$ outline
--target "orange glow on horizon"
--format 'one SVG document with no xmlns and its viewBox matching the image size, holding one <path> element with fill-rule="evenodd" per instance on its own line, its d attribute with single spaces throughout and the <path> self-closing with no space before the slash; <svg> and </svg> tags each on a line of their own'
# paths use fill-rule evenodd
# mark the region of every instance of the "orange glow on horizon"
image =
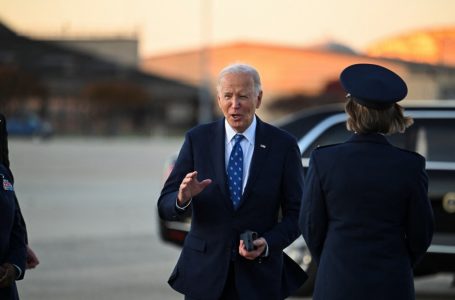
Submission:
<svg viewBox="0 0 455 300">
<path fill-rule="evenodd" d="M 378 57 L 382 57 L 399 59 L 416 62 L 434 64 L 438 64 L 455 65 L 455 28 L 444 28 L 446 29 L 420 31 L 388 39 L 372 45 L 368 48 L 366 52 L 369 56 Z"/>
</svg>

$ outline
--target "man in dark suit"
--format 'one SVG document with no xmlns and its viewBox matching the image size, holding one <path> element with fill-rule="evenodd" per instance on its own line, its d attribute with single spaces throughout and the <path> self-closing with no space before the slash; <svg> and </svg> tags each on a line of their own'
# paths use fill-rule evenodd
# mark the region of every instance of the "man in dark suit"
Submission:
<svg viewBox="0 0 455 300">
<path fill-rule="evenodd" d="M 341 75 L 341 83 L 349 94 L 346 109 L 348 115 L 347 128 L 355 133 L 344 143 L 319 147 L 311 154 L 309 168 L 306 177 L 299 224 L 310 251 L 318 266 L 313 299 L 388 300 L 414 299 L 413 273 L 412 269 L 422 257 L 431 243 L 433 220 L 431 205 L 427 196 L 428 180 L 425 170 L 425 159 L 419 154 L 395 147 L 389 143 L 384 135 L 401 132 L 412 124 L 412 119 L 403 115 L 403 108 L 396 103 L 407 95 L 406 84 L 398 75 L 383 67 L 369 64 L 356 64 L 345 69 Z"/>
<path fill-rule="evenodd" d="M 303 185 L 303 175 L 299 149 L 294 139 L 288 134 L 260 120 L 254 113 L 261 103 L 262 93 L 259 75 L 255 69 L 248 65 L 236 64 L 224 68 L 219 75 L 217 87 L 217 99 L 224 118 L 213 123 L 198 126 L 188 132 L 174 167 L 162 190 L 158 203 L 160 218 L 172 220 L 189 209 L 192 209 L 192 223 L 177 264 L 168 282 L 176 290 L 184 294 L 186 299 L 283 299 L 305 282 L 306 275 L 301 268 L 282 252 L 299 234 L 297 222 Z M 255 249 L 247 251 L 239 235 L 247 230 L 257 232 L 258 238 L 254 241 Z"/>
</svg>

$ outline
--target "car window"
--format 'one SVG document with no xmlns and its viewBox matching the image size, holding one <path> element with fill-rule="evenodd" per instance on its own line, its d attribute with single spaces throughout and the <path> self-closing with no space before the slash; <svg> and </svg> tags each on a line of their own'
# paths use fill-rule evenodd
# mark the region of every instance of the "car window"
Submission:
<svg viewBox="0 0 455 300">
<path fill-rule="evenodd" d="M 346 128 L 345 123 L 344 122 L 333 125 L 316 138 L 310 146 L 303 152 L 302 157 L 307 158 L 310 156 L 312 150 L 313 150 L 319 146 L 321 146 L 343 142 L 347 140 L 351 134 Z"/>
<path fill-rule="evenodd" d="M 417 119 L 413 126 L 417 133 L 417 138 L 415 150 L 417 152 L 424 156 L 429 161 L 455 162 L 455 119 Z"/>
<path fill-rule="evenodd" d="M 323 132 L 320 136 L 316 138 L 310 146 L 303 152 L 302 157 L 304 158 L 308 158 L 313 150 L 319 146 L 341 143 L 345 141 L 350 137 L 352 133 L 347 130 L 344 122 L 333 125 L 329 128 Z M 403 134 L 395 134 L 387 137 L 387 138 L 391 144 L 397 147 L 410 150 L 415 150 L 415 133 L 411 131 L 407 131 Z"/>
</svg>

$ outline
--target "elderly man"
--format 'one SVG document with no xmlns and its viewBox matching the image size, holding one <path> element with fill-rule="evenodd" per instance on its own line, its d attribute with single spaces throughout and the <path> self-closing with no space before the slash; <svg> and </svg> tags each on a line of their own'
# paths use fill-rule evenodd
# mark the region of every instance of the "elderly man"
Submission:
<svg viewBox="0 0 455 300">
<path fill-rule="evenodd" d="M 171 221 L 191 208 L 192 212 L 192 224 L 177 264 L 168 282 L 176 290 L 184 294 L 186 299 L 284 299 L 305 282 L 306 274 L 282 251 L 300 235 L 297 223 L 303 185 L 303 175 L 299 149 L 294 139 L 287 133 L 260 120 L 254 113 L 261 106 L 262 92 L 259 74 L 253 67 L 242 64 L 233 64 L 220 71 L 217 86 L 217 102 L 225 118 L 212 123 L 198 126 L 188 132 L 174 167 L 162 190 L 158 203 L 160 217 Z M 249 230 L 257 233 L 257 239 L 253 240 L 254 247 L 249 252 L 240 235 Z"/>
</svg>

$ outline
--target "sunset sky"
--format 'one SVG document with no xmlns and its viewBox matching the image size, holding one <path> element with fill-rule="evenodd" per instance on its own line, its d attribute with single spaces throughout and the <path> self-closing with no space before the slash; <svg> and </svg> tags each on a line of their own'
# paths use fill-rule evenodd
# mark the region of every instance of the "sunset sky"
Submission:
<svg viewBox="0 0 455 300">
<path fill-rule="evenodd" d="M 94 36 L 136 33 L 140 39 L 140 55 L 145 56 L 189 49 L 212 43 L 216 44 L 235 41 L 260 41 L 295 46 L 306 46 L 331 39 L 348 45 L 358 50 L 362 50 L 370 44 L 384 38 L 410 31 L 445 26 L 455 26 L 455 0 L 382 0 L 378 1 L 356 0 L 168 0 L 0 0 L 0 20 L 22 34 L 42 37 L 51 36 Z"/>
</svg>

